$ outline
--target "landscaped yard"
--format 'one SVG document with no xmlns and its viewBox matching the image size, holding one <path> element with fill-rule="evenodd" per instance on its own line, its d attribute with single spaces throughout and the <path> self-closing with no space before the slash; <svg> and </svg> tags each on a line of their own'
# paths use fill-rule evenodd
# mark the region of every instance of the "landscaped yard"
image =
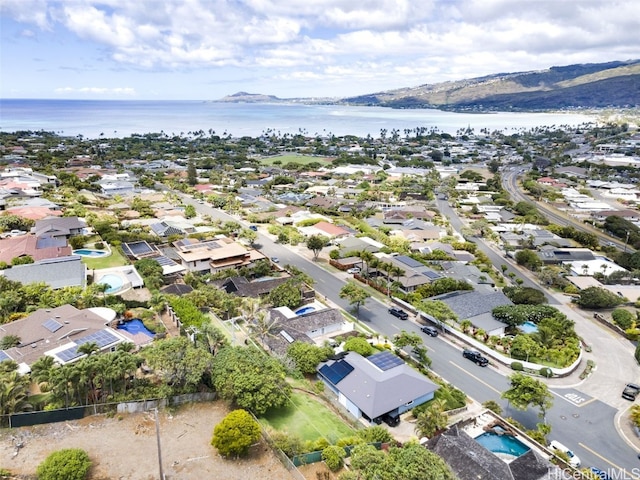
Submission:
<svg viewBox="0 0 640 480">
<path fill-rule="evenodd" d="M 111 255 L 103 257 L 95 258 L 83 257 L 83 261 L 89 270 L 96 270 L 120 266 L 128 265 L 129 261 L 123 256 L 117 248 L 111 246 Z"/>
<path fill-rule="evenodd" d="M 259 419 L 262 424 L 279 431 L 285 431 L 290 434 L 298 437 L 304 441 L 313 441 L 324 436 L 329 442 L 333 443 L 340 438 L 353 435 L 354 429 L 342 421 L 339 416 L 321 402 L 315 399 L 309 394 L 294 391 L 291 398 L 292 404 L 284 408 L 273 410 L 267 415 Z"/>
</svg>

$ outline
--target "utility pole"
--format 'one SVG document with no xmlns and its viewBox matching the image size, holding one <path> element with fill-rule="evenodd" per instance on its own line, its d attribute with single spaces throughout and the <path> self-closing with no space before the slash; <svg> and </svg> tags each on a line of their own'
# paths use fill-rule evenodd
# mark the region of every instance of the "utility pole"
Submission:
<svg viewBox="0 0 640 480">
<path fill-rule="evenodd" d="M 161 451 L 160 435 L 158 415 L 158 409 L 156 406 L 155 411 L 155 420 L 156 434 L 157 442 L 158 456 L 159 468 L 160 480 L 165 480 L 163 469 Z"/>
</svg>

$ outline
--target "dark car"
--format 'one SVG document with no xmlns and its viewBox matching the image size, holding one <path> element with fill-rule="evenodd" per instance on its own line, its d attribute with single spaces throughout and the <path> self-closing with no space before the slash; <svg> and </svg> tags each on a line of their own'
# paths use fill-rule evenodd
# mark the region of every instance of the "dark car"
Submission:
<svg viewBox="0 0 640 480">
<path fill-rule="evenodd" d="M 430 336 L 434 337 L 438 336 L 438 332 L 436 328 L 431 326 L 422 326 L 421 329 L 422 332 Z"/>
<path fill-rule="evenodd" d="M 398 318 L 402 320 L 408 320 L 408 313 L 399 308 L 395 307 L 392 307 L 388 309 L 389 313 Z"/>
<path fill-rule="evenodd" d="M 474 362 L 480 366 L 487 366 L 489 362 L 487 358 L 485 357 L 478 351 L 465 349 L 463 352 L 463 357 L 468 359 Z"/>
<path fill-rule="evenodd" d="M 628 383 L 625 387 L 622 393 L 622 397 L 628 400 L 633 401 L 635 400 L 640 393 L 640 386 L 637 385 L 632 383 Z"/>
</svg>

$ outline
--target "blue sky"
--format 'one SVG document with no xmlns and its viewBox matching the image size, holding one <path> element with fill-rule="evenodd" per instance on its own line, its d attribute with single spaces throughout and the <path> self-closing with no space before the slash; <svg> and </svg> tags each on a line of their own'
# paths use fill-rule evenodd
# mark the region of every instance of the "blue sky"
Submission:
<svg viewBox="0 0 640 480">
<path fill-rule="evenodd" d="M 304 97 L 342 97 L 498 73 L 546 69 L 550 66 L 635 59 L 640 57 L 640 0 L 191 0 L 0 0 L 0 98 L 212 100 L 241 91 L 276 95 L 281 98 Z"/>
</svg>

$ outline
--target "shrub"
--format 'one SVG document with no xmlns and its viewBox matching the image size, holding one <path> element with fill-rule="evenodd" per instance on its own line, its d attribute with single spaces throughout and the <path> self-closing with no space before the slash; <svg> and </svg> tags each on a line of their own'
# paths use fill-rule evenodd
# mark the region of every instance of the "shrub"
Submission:
<svg viewBox="0 0 640 480">
<path fill-rule="evenodd" d="M 622 308 L 618 308 L 613 311 L 611 315 L 613 320 L 616 325 L 625 330 L 627 330 L 634 327 L 636 316 L 629 311 Z"/>
<path fill-rule="evenodd" d="M 640 364 L 640 345 L 639 343 L 637 347 L 636 347 L 634 355 L 637 363 Z"/>
<path fill-rule="evenodd" d="M 553 372 L 550 368 L 546 367 L 542 367 L 539 371 L 539 374 L 544 377 L 549 378 L 550 378 L 553 376 Z"/>
<path fill-rule="evenodd" d="M 638 328 L 630 328 L 626 330 L 625 331 L 626 336 L 629 340 L 633 341 L 637 341 L 640 337 L 640 329 Z"/>
<path fill-rule="evenodd" d="M 84 480 L 86 477 L 91 467 L 91 462 L 86 451 L 79 449 L 64 449 L 51 453 L 37 468 L 37 476 L 38 480 Z"/>
<path fill-rule="evenodd" d="M 96 242 L 95 245 L 95 249 L 100 250 L 104 250 L 105 246 L 103 242 Z"/>
<path fill-rule="evenodd" d="M 341 469 L 343 465 L 343 459 L 345 458 L 346 454 L 345 450 L 341 447 L 337 446 L 330 446 L 322 451 L 322 458 L 325 462 L 328 468 L 332 471 L 337 471 Z"/>
<path fill-rule="evenodd" d="M 220 454 L 226 457 L 233 455 L 238 456 L 248 454 L 249 447 L 260 438 L 261 434 L 260 427 L 256 420 L 245 410 L 240 409 L 230 412 L 214 429 L 214 434 L 211 443 L 218 450 Z"/>
<path fill-rule="evenodd" d="M 510 366 L 511 366 L 512 370 L 517 371 L 523 371 L 524 369 L 524 367 L 522 363 L 520 362 L 514 361 L 516 362 L 512 362 Z"/>
</svg>

